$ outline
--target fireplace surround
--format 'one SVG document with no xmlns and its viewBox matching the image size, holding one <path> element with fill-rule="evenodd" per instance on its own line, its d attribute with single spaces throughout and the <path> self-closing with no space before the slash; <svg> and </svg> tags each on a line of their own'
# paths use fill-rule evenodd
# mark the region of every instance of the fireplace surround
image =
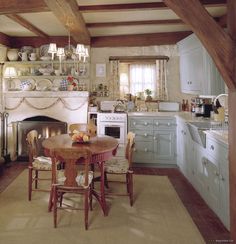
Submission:
<svg viewBox="0 0 236 244">
<path fill-rule="evenodd" d="M 18 158 L 18 155 L 25 154 L 24 150 L 18 145 L 19 140 L 22 140 L 18 132 L 18 128 L 26 129 L 24 128 L 28 126 L 28 119 L 36 117 L 37 119 L 42 116 L 55 120 L 56 121 L 47 121 L 48 124 L 58 122 L 60 123 L 66 123 L 67 131 L 70 124 L 75 123 L 87 123 L 88 101 L 89 93 L 86 91 L 74 91 L 70 92 L 66 91 L 60 91 L 56 92 L 48 91 L 42 92 L 36 91 L 32 91 L 26 92 L 22 91 L 20 92 L 8 92 L 3 95 L 3 111 L 8 114 L 8 120 L 7 125 L 5 125 L 7 133 L 7 150 L 10 155 L 11 160 L 14 161 Z M 48 134 L 47 130 L 43 129 L 43 131 L 38 133 L 44 136 L 44 134 Z M 43 124 L 43 121 L 42 121 L 37 124 Z M 64 129 L 65 124 L 63 126 Z"/>
</svg>

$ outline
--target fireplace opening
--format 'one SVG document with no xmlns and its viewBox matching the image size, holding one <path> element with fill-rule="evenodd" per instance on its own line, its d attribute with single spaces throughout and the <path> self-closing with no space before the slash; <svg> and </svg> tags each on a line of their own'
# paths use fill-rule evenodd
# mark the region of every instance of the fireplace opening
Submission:
<svg viewBox="0 0 236 244">
<path fill-rule="evenodd" d="M 40 153 L 42 156 L 44 153 L 41 144 L 43 140 L 49 137 L 62 134 L 67 133 L 67 123 L 65 122 L 60 121 L 50 117 L 44 116 L 35 116 L 33 117 L 27 118 L 22 121 L 18 121 L 16 122 L 17 134 L 17 160 L 19 161 L 23 161 L 28 160 L 28 148 L 26 138 L 28 132 L 34 129 L 37 130 L 39 135 Z"/>
</svg>

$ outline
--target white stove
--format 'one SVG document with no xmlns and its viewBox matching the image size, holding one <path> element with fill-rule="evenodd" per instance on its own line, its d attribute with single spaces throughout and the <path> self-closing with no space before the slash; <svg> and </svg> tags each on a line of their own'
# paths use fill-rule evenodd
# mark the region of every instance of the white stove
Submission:
<svg viewBox="0 0 236 244">
<path fill-rule="evenodd" d="M 98 135 L 106 135 L 111 136 L 115 138 L 120 142 L 118 143 L 122 145 L 126 144 L 127 130 L 127 114 L 125 113 L 109 113 L 99 112 L 97 115 L 97 131 Z"/>
</svg>

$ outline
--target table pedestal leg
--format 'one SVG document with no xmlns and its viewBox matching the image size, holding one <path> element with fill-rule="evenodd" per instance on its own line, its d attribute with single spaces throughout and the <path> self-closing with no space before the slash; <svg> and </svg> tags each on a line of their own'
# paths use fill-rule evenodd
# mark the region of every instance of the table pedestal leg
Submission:
<svg viewBox="0 0 236 244">
<path fill-rule="evenodd" d="M 93 188 L 92 192 L 93 194 L 96 198 L 100 204 L 104 214 L 104 216 L 107 216 L 108 214 L 106 201 L 105 196 L 105 183 L 104 185 L 105 179 L 104 166 L 104 162 L 100 162 L 98 163 L 100 170 L 100 172 L 101 174 L 99 178 L 100 178 L 100 196 Z"/>
</svg>

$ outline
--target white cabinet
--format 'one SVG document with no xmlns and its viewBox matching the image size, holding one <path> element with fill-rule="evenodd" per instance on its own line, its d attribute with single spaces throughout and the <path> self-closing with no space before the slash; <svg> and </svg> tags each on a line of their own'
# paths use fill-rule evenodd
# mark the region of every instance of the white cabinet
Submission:
<svg viewBox="0 0 236 244">
<path fill-rule="evenodd" d="M 208 170 L 211 166 L 211 174 L 209 174 L 209 180 L 211 181 L 211 190 L 208 196 L 209 205 L 210 205 L 221 220 L 228 229 L 230 228 L 229 199 L 229 178 L 228 155 L 228 149 L 225 144 L 219 142 L 213 138 L 207 135 L 206 147 L 207 153 L 207 164 Z M 215 165 L 216 166 L 212 166 L 212 164 Z"/>
<path fill-rule="evenodd" d="M 177 163 L 181 171 L 210 207 L 217 215 L 229 231 L 230 225 L 229 200 L 229 178 L 228 155 L 228 148 L 226 144 L 212 137 L 207 134 L 206 139 L 206 149 L 192 140 L 186 127 L 185 121 L 177 118 Z"/>
<path fill-rule="evenodd" d="M 188 129 L 184 120 L 178 119 L 177 120 L 177 162 L 178 166 L 183 174 L 185 175 L 185 177 L 189 179 L 192 178 L 194 171 L 193 173 L 192 165 L 193 149 L 193 145 Z"/>
<path fill-rule="evenodd" d="M 128 116 L 128 131 L 131 131 L 135 133 L 135 146 L 133 156 L 133 161 L 136 163 L 143 163 L 146 165 L 152 164 L 172 165 L 176 164 L 176 122 L 173 117 L 157 116 L 151 116 L 147 117 L 143 116 Z"/>
<path fill-rule="evenodd" d="M 192 34 L 178 43 L 178 45 L 180 56 L 180 69 L 181 91 L 184 93 L 194 94 L 209 95 L 217 95 L 225 92 L 225 87 L 224 82 L 213 61 L 195 34 Z"/>
</svg>

